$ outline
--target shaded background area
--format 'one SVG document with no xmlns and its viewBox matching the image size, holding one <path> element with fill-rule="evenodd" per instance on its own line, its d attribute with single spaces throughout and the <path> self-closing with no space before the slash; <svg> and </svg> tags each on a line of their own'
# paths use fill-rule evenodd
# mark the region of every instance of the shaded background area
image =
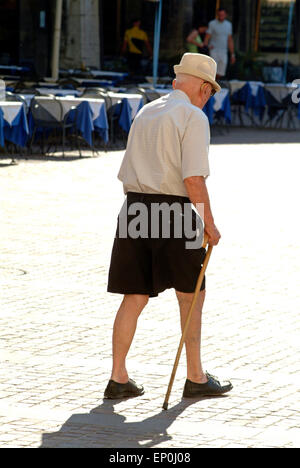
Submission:
<svg viewBox="0 0 300 468">
<path fill-rule="evenodd" d="M 153 43 L 154 17 L 155 4 L 144 0 L 113 0 L 109 1 L 99 0 L 63 0 L 63 22 L 61 46 L 61 67 L 102 66 L 111 66 L 112 61 L 119 70 L 125 66 L 120 59 L 120 51 L 125 31 L 134 17 L 141 17 L 144 27 Z M 55 2 L 48 0 L 0 0 L 0 64 L 29 64 L 39 76 L 49 76 L 54 20 Z M 161 63 L 172 64 L 186 49 L 185 39 L 190 30 L 201 21 L 208 22 L 215 18 L 215 2 L 208 0 L 163 0 L 163 7 L 161 45 Z M 262 1 L 262 14 L 259 47 L 259 60 L 267 63 L 279 62 L 284 59 L 289 6 L 287 2 L 272 2 L 266 0 Z M 241 79 L 246 59 L 247 67 L 251 67 L 249 61 L 258 59 L 253 53 L 255 35 L 256 1 L 248 0 L 225 0 L 220 3 L 228 10 L 230 20 L 233 24 L 234 37 L 240 65 L 231 71 Z M 296 0 L 290 48 L 290 64 L 300 67 L 300 0 Z M 91 55 L 91 40 L 93 44 L 93 50 Z M 166 72 L 166 68 L 162 68 L 161 72 Z"/>
</svg>

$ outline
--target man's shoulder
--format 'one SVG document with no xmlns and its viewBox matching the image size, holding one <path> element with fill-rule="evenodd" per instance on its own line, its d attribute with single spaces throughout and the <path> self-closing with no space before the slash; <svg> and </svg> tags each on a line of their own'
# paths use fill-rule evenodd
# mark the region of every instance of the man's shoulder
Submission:
<svg viewBox="0 0 300 468">
<path fill-rule="evenodd" d="M 188 120 L 192 118 L 193 119 L 198 119 L 205 120 L 206 116 L 204 112 L 199 108 L 193 104 L 187 99 L 184 99 L 183 96 L 177 96 L 170 94 L 168 97 L 168 101 L 166 107 L 170 113 L 176 115 L 180 115 Z M 175 97 L 175 99 L 172 98 Z"/>
<path fill-rule="evenodd" d="M 232 27 L 232 23 L 228 20 L 224 20 L 223 24 L 222 22 L 221 24 L 217 19 L 215 19 L 210 22 L 209 23 L 209 27 L 218 27 L 216 28 L 224 27 L 224 25 L 229 28 L 229 27 L 231 28 Z"/>
<path fill-rule="evenodd" d="M 171 93 L 170 94 L 163 96 L 160 98 L 145 105 L 141 110 L 138 115 L 139 118 L 147 117 L 151 114 L 155 114 L 157 113 L 163 116 L 169 115 L 174 117 L 179 115 L 186 119 L 196 119 L 207 122 L 208 120 L 206 115 L 201 109 L 197 107 L 187 100 L 180 97 L 182 96 L 176 96 Z"/>
<path fill-rule="evenodd" d="M 207 116 L 203 110 L 196 106 L 191 103 L 186 103 L 181 107 L 181 111 L 184 112 L 185 116 L 185 121 L 188 128 L 190 126 L 194 128 L 192 129 L 200 128 L 204 128 L 207 126 L 209 126 L 209 122 Z"/>
<path fill-rule="evenodd" d="M 209 23 L 209 27 L 212 27 L 216 25 L 217 21 L 215 18 L 213 21 L 212 19 Z"/>
<path fill-rule="evenodd" d="M 142 107 L 141 111 L 143 112 L 147 111 L 151 111 L 152 109 L 159 108 L 164 102 L 168 96 L 168 95 L 164 96 L 161 96 L 161 97 L 150 102 L 149 102 Z"/>
<path fill-rule="evenodd" d="M 134 122 L 137 121 L 143 121 L 144 119 L 148 119 L 156 116 L 162 108 L 163 107 L 165 107 L 166 102 L 165 104 L 166 97 L 164 96 L 160 98 L 146 104 L 142 107 L 135 118 Z"/>
<path fill-rule="evenodd" d="M 170 112 L 178 113 L 185 117 L 188 121 L 192 121 L 199 120 L 197 121 L 208 123 L 208 119 L 206 115 L 203 110 L 193 104 L 189 101 L 184 99 L 184 100 L 179 99 L 175 101 L 175 110 L 171 103 L 172 101 L 170 103 Z"/>
<path fill-rule="evenodd" d="M 209 123 L 208 118 L 204 111 L 201 109 L 191 104 L 192 109 L 191 110 L 191 118 L 197 120 L 201 123 L 205 124 L 205 125 Z"/>
<path fill-rule="evenodd" d="M 224 25 L 225 27 L 227 32 L 232 33 L 232 23 L 230 21 L 226 20 L 224 21 Z"/>
</svg>

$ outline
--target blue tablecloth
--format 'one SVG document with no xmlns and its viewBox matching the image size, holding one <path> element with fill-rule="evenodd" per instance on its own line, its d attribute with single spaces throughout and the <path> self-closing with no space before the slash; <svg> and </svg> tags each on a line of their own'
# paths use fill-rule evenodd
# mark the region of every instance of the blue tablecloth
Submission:
<svg viewBox="0 0 300 468">
<path fill-rule="evenodd" d="M 215 105 L 216 101 L 214 97 L 210 98 L 203 110 L 207 116 L 210 123 L 211 124 L 215 123 L 214 122 L 214 116 L 218 115 L 218 114 L 224 117 L 226 121 L 226 123 L 230 124 L 231 122 L 231 110 L 229 92 L 223 100 L 221 107 L 218 111 L 215 111 Z"/>
<path fill-rule="evenodd" d="M 87 88 L 94 87 L 113 87 L 117 85 L 118 81 L 114 80 L 94 80 L 88 79 L 87 81 L 83 80 L 81 83 L 81 87 Z"/>
<path fill-rule="evenodd" d="M 4 147 L 4 121 L 3 112 L 0 108 L 0 146 L 3 147 Z"/>
<path fill-rule="evenodd" d="M 132 109 L 131 107 L 128 99 L 124 98 L 119 106 L 120 115 L 119 124 L 124 131 L 128 133 L 129 133 L 132 123 L 133 119 L 132 118 Z M 141 97 L 141 101 L 139 106 L 137 112 L 144 106 L 143 101 Z"/>
<path fill-rule="evenodd" d="M 77 108 L 77 114 L 76 127 L 81 133 L 84 139 L 92 146 L 93 142 L 92 134 L 95 130 L 101 137 L 106 144 L 109 139 L 108 132 L 109 128 L 106 111 L 105 105 L 102 106 L 100 112 L 99 116 L 93 121 L 93 112 L 88 102 L 83 101 Z M 75 110 L 70 112 L 70 118 L 72 118 L 72 112 L 73 114 L 73 119 Z"/>
<path fill-rule="evenodd" d="M 29 129 L 27 120 L 26 113 L 24 106 L 22 106 L 18 114 L 13 121 L 11 125 L 4 120 L 4 115 L 2 110 L 0 106 L 0 146 L 5 147 L 5 140 L 6 140 L 15 144 L 22 147 L 25 147 L 28 139 L 29 133 Z"/>
<path fill-rule="evenodd" d="M 30 70 L 30 68 L 28 67 L 24 67 L 5 65 L 0 65 L 0 71 L 8 71 L 15 75 L 21 72 L 21 73 L 25 72 L 29 72 Z"/>
<path fill-rule="evenodd" d="M 242 88 L 234 93 L 232 97 L 233 102 L 240 102 L 244 103 L 246 112 L 248 112 L 250 108 L 253 110 L 255 115 L 262 119 L 263 117 L 266 105 L 266 101 L 263 86 L 258 86 L 257 94 L 253 94 L 250 83 L 246 83 Z"/>
</svg>

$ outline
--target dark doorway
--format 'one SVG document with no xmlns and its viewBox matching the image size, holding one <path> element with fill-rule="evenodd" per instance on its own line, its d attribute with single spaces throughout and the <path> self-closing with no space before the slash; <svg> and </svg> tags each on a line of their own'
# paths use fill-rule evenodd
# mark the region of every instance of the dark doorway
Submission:
<svg viewBox="0 0 300 468">
<path fill-rule="evenodd" d="M 19 0 L 0 0 L 0 64 L 7 65 L 18 64 L 19 58 Z"/>
<path fill-rule="evenodd" d="M 102 4 L 101 11 L 102 15 L 103 35 L 103 48 L 104 56 L 111 56 L 120 54 L 124 33 L 124 18 L 126 15 L 126 2 L 119 0 L 113 0 L 107 1 L 99 0 Z"/>
<path fill-rule="evenodd" d="M 53 23 L 52 19 L 55 11 L 55 2 L 48 0 L 20 0 L 20 45 L 19 43 L 20 52 L 19 63 L 30 67 L 34 75 L 38 77 L 47 76 L 50 71 L 49 66 L 51 55 L 51 43 L 52 39 Z"/>
</svg>

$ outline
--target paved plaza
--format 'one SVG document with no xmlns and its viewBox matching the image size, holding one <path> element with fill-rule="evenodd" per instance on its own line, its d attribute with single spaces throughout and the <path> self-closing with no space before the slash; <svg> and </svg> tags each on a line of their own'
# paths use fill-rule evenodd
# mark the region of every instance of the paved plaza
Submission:
<svg viewBox="0 0 300 468">
<path fill-rule="evenodd" d="M 118 151 L 89 155 L 81 159 L 75 157 L 19 160 L 17 165 L 9 165 L 9 160 L 0 159 L 0 218 L 1 222 L 0 303 L 0 447 L 37 448 L 126 448 L 140 447 L 163 448 L 300 447 L 299 412 L 299 292 L 300 249 L 299 206 L 300 138 L 289 132 L 235 132 L 215 135 L 210 153 L 212 175 L 208 183 L 216 223 L 222 234 L 221 244 L 214 249 L 207 273 L 207 299 L 204 312 L 203 339 L 203 363 L 207 371 L 222 378 L 230 378 L 235 388 L 228 396 L 198 400 L 183 400 L 182 394 L 185 378 L 185 357 L 183 353 L 171 396 L 169 410 L 163 412 L 162 407 L 180 337 L 179 315 L 174 292 L 169 290 L 150 302 L 140 319 L 138 329 L 128 362 L 131 377 L 145 386 L 145 396 L 118 402 L 102 400 L 111 369 L 111 330 L 121 297 L 106 293 L 107 274 L 118 212 L 123 199 L 122 187 L 116 177 L 124 152 Z"/>
</svg>

